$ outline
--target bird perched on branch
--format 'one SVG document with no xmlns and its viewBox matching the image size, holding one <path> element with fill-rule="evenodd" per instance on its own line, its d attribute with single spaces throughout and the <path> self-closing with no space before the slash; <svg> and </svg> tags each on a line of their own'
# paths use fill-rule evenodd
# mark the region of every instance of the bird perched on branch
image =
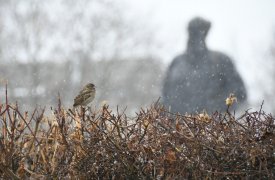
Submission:
<svg viewBox="0 0 275 180">
<path fill-rule="evenodd" d="M 90 83 L 86 85 L 85 85 L 83 89 L 79 92 L 79 94 L 75 97 L 73 106 L 75 107 L 80 106 L 86 106 L 94 100 L 96 91 L 95 86 L 94 84 Z"/>
</svg>

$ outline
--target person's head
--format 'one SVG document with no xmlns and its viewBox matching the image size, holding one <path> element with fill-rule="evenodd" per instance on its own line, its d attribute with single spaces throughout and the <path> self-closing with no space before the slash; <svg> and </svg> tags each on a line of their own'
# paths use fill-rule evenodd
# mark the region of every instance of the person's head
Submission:
<svg viewBox="0 0 275 180">
<path fill-rule="evenodd" d="M 200 17 L 195 17 L 197 18 L 193 18 L 189 23 L 188 28 L 189 35 L 189 39 L 192 39 L 205 40 L 205 36 L 206 37 L 209 30 L 211 26 L 211 25 L 210 21 L 208 21 Z"/>
</svg>

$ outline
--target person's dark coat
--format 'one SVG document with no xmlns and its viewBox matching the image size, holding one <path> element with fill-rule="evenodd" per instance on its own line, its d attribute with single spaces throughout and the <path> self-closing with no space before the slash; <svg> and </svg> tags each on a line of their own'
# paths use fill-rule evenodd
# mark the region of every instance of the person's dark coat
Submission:
<svg viewBox="0 0 275 180">
<path fill-rule="evenodd" d="M 188 46 L 186 52 L 176 57 L 172 62 L 168 70 L 163 89 L 163 104 L 173 112 L 188 113 L 200 112 L 204 110 L 210 113 L 217 111 L 226 111 L 225 99 L 229 96 L 230 93 L 234 93 L 238 100 L 238 104 L 244 102 L 247 98 L 245 86 L 240 76 L 230 58 L 226 55 L 222 53 L 208 50 L 205 43 L 205 39 L 211 23 L 200 18 L 194 18 L 189 24 L 188 31 L 189 29 L 189 37 Z"/>
</svg>

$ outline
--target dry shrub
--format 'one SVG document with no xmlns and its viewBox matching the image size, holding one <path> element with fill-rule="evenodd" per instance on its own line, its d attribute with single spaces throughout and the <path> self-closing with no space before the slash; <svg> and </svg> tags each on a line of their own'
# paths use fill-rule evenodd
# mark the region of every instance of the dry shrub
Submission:
<svg viewBox="0 0 275 180">
<path fill-rule="evenodd" d="M 274 145 L 275 141 L 274 130 L 274 118 L 261 110 L 257 112 L 245 112 L 238 120 L 229 112 L 222 114 L 217 112 L 212 115 L 205 113 L 193 115 L 182 115 L 169 113 L 158 102 L 145 110 L 141 109 L 134 118 L 129 118 L 125 113 L 118 110 L 114 113 L 105 105 L 100 109 L 95 110 L 80 108 L 76 110 L 67 110 L 63 109 L 60 102 L 57 108 L 52 110 L 52 117 L 44 115 L 45 108 L 41 110 L 35 109 L 33 113 L 20 112 L 17 105 L 13 106 L 9 104 L 6 97 L 6 104 L 0 105 L 0 128 L 1 132 L 0 147 L 1 152 L 0 159 L 0 177 L 6 179 L 20 179 L 24 178 L 47 179 L 65 178 L 92 179 L 219 179 L 227 178 L 232 179 L 240 179 L 244 178 L 251 179 L 274 179 L 275 169 L 274 164 L 275 160 Z"/>
</svg>

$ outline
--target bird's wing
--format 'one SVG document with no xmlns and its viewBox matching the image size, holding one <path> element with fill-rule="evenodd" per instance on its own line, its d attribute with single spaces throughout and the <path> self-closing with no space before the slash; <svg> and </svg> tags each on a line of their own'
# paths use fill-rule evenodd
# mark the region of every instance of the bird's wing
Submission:
<svg viewBox="0 0 275 180">
<path fill-rule="evenodd" d="M 74 102 L 73 106 L 78 106 L 79 105 L 87 99 L 89 98 L 92 91 L 88 90 L 84 90 L 80 91 L 80 92 L 76 97 L 74 100 Z"/>
</svg>

